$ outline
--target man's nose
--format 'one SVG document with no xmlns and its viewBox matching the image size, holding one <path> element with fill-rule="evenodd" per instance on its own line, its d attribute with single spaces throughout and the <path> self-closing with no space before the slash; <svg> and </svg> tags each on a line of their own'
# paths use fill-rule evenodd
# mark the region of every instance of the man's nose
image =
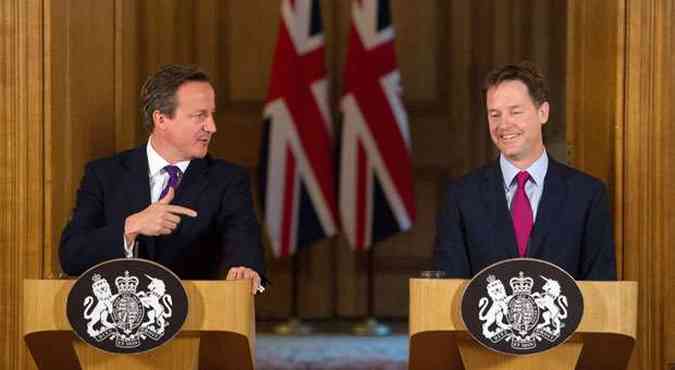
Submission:
<svg viewBox="0 0 675 370">
<path fill-rule="evenodd" d="M 505 114 L 502 116 L 501 125 L 503 127 L 510 127 L 515 123 L 514 118 L 512 114 Z"/>
<path fill-rule="evenodd" d="M 217 130 L 215 120 L 212 114 L 206 121 L 204 126 L 203 129 L 207 132 L 211 133 L 215 133 Z"/>
</svg>

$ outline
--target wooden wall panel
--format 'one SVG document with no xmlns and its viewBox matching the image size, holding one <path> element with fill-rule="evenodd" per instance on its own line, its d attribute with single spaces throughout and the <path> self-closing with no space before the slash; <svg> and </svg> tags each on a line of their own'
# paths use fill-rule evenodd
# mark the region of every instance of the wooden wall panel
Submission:
<svg viewBox="0 0 675 370">
<path fill-rule="evenodd" d="M 92 2 L 84 0 L 68 0 L 55 4 L 49 3 L 46 14 L 49 42 L 46 52 L 46 92 L 45 110 L 47 117 L 45 127 L 47 143 L 45 177 L 46 204 L 49 211 L 46 221 L 46 252 L 51 260 L 45 267 L 47 276 L 56 276 L 59 270 L 58 261 L 58 244 L 61 231 L 74 206 L 75 194 L 81 179 L 85 163 L 95 158 L 111 155 L 115 152 L 115 120 L 114 60 L 115 38 L 113 1 Z"/>
<path fill-rule="evenodd" d="M 638 350 L 634 356 L 633 367 L 640 369 L 664 368 L 667 338 L 663 335 L 666 324 L 663 308 L 672 305 L 672 297 L 667 296 L 666 285 L 673 273 L 672 265 L 667 264 L 666 258 L 672 249 L 672 240 L 666 239 L 666 208 L 673 205 L 672 190 L 664 187 L 664 176 L 667 162 L 673 159 L 664 157 L 668 143 L 660 140 L 673 124 L 672 106 L 672 51 L 671 47 L 672 29 L 670 15 L 671 1 L 664 0 L 640 1 L 630 0 L 626 2 L 627 23 L 626 36 L 626 77 L 623 153 L 623 209 L 624 275 L 626 279 L 636 280 L 640 283 L 639 303 L 639 335 Z"/>
<path fill-rule="evenodd" d="M 661 138 L 664 152 L 664 193 L 665 231 L 663 247 L 664 251 L 664 258 L 667 274 L 664 280 L 664 296 L 667 300 L 663 303 L 664 311 L 664 341 L 666 369 L 675 369 L 675 304 L 672 304 L 675 293 L 675 270 L 671 267 L 675 265 L 675 161 L 671 160 L 675 157 L 675 110 L 670 102 L 675 101 L 675 27 L 670 21 L 662 26 L 666 54 L 664 62 L 664 70 L 669 77 L 664 78 L 664 94 L 663 98 L 664 122 L 664 134 Z M 675 2 L 664 3 L 664 14 L 671 14 L 664 19 L 675 19 Z"/>
<path fill-rule="evenodd" d="M 245 1 L 228 1 L 228 24 L 227 41 L 229 86 L 227 86 L 230 102 L 263 102 L 267 94 L 267 87 L 270 74 L 270 67 L 275 45 L 277 31 L 279 23 L 279 2 L 266 0 Z"/>
<path fill-rule="evenodd" d="M 461 1 L 451 1 L 445 26 L 448 33 L 448 46 L 444 52 L 448 61 L 448 79 L 447 83 L 449 94 L 446 98 L 449 113 L 445 122 L 439 123 L 440 128 L 446 128 L 451 131 L 441 137 L 449 137 L 454 139 L 452 144 L 444 147 L 441 155 L 435 155 L 435 157 L 448 158 L 449 176 L 454 177 L 460 176 L 479 162 L 473 159 L 473 155 L 461 155 L 462 150 L 458 150 L 457 143 L 465 143 L 472 142 L 472 148 L 474 143 L 471 139 L 474 126 L 479 129 L 486 126 L 481 125 L 482 120 L 476 118 L 473 114 L 473 110 L 469 103 L 475 95 L 477 79 L 473 77 L 474 69 L 472 59 L 472 47 L 475 36 L 472 31 L 473 18 L 468 15 L 471 9 L 471 2 Z M 484 155 L 480 155 L 481 159 L 484 159 Z"/>
<path fill-rule="evenodd" d="M 139 91 L 142 83 L 142 78 L 139 57 L 141 44 L 138 36 L 140 28 L 139 15 L 140 2 L 134 1 L 115 1 L 114 64 L 114 103 L 115 151 L 119 152 L 130 148 L 141 142 L 145 136 L 145 131 L 142 127 L 141 120 Z"/>
<path fill-rule="evenodd" d="M 568 128 L 568 139 L 571 143 L 573 162 L 583 169 L 609 181 L 614 200 L 614 211 L 619 271 L 622 279 L 639 281 L 638 341 L 629 369 L 672 369 L 674 339 L 672 297 L 674 282 L 672 237 L 674 192 L 673 187 L 673 89 L 673 2 L 668 0 L 639 1 L 635 0 L 601 2 L 570 2 L 568 53 L 568 113 L 572 124 Z"/>
<path fill-rule="evenodd" d="M 443 21 L 447 13 L 438 10 L 443 10 L 442 1 L 426 1 L 418 2 L 412 6 L 409 2 L 401 1 L 392 1 L 391 10 L 395 25 L 397 58 L 399 62 L 404 97 L 407 102 L 413 103 L 439 104 L 439 96 L 445 85 L 442 77 L 446 66 L 440 66 L 442 60 L 440 56 L 443 52 L 441 40 L 444 35 Z"/>
<path fill-rule="evenodd" d="M 622 65 L 616 61 L 623 54 L 622 1 L 592 2 L 571 1 L 570 5 L 569 30 L 568 36 L 569 40 L 567 76 L 568 98 L 567 111 L 568 120 L 567 139 L 570 144 L 570 159 L 572 163 L 611 185 L 614 183 L 614 171 L 611 158 L 614 156 L 616 131 L 613 125 L 622 118 L 617 113 L 622 91 Z M 606 14 L 606 17 L 598 17 L 597 14 Z M 594 32 L 587 32 L 590 27 Z"/>
<path fill-rule="evenodd" d="M 35 369 L 23 344 L 22 335 L 23 316 L 22 293 L 22 282 L 24 278 L 38 278 L 42 276 L 44 203 L 43 130 L 43 41 L 43 3 L 38 0 L 0 1 L 0 97 L 0 196 L 0 354 L 0 369 Z"/>
<path fill-rule="evenodd" d="M 610 194 L 620 194 L 622 190 L 622 169 L 613 165 L 622 162 L 623 115 L 624 85 L 624 22 L 625 12 L 623 0 L 602 2 L 589 2 L 573 1 L 569 3 L 567 62 L 567 98 L 565 110 L 568 118 L 566 139 L 569 145 L 570 163 L 602 180 L 608 185 Z M 621 205 L 615 202 L 614 207 L 614 221 L 618 271 L 622 275 L 622 241 L 621 232 L 623 213 Z M 598 18 L 596 14 L 607 14 L 607 17 Z"/>
</svg>

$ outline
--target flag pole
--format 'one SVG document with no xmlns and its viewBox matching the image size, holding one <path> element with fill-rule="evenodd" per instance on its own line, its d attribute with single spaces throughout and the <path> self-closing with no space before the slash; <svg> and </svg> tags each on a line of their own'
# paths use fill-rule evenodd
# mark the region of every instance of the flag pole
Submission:
<svg viewBox="0 0 675 370">
<path fill-rule="evenodd" d="M 376 268 L 376 260 L 374 250 L 374 244 L 368 250 L 366 255 L 368 268 L 367 275 L 367 317 L 362 321 L 355 325 L 352 330 L 355 335 L 368 336 L 387 336 L 391 334 L 391 328 L 388 326 L 379 322 L 375 315 L 375 290 Z"/>
<path fill-rule="evenodd" d="M 274 332 L 279 335 L 295 336 L 308 335 L 313 332 L 313 328 L 309 325 L 303 322 L 299 315 L 298 303 L 300 262 L 299 251 L 296 251 L 291 258 L 291 288 L 290 292 L 291 298 L 290 316 L 286 321 L 274 327 Z"/>
</svg>

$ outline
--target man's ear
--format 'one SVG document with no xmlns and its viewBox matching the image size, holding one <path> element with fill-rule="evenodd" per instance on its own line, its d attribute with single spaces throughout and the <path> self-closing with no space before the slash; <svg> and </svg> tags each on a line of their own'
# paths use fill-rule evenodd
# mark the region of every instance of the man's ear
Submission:
<svg viewBox="0 0 675 370">
<path fill-rule="evenodd" d="M 549 118 L 550 108 L 550 106 L 548 102 L 543 102 L 537 109 L 537 113 L 539 120 L 542 125 L 546 124 Z"/>
<path fill-rule="evenodd" d="M 159 129 L 164 129 L 166 121 L 164 115 L 157 110 L 156 109 L 153 113 L 152 117 L 153 117 L 154 128 Z"/>
</svg>

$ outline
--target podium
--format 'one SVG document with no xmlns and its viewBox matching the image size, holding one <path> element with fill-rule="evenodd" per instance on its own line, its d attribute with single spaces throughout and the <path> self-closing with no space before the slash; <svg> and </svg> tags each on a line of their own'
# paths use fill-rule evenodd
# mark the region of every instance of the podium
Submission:
<svg viewBox="0 0 675 370">
<path fill-rule="evenodd" d="M 136 369 L 189 370 L 204 369 L 227 370 L 254 370 L 255 326 L 254 301 L 249 280 L 227 281 L 183 281 L 189 300 L 189 312 L 181 332 L 171 341 L 152 351 L 134 354 L 114 354 L 105 352 L 88 345 L 75 336 L 69 324 L 66 314 L 66 299 L 75 280 L 24 280 L 23 336 L 39 370 L 127 370 Z"/>
<path fill-rule="evenodd" d="M 578 282 L 584 301 L 584 313 L 577 330 L 568 341 L 547 351 L 525 356 L 513 356 L 489 350 L 472 339 L 460 317 L 460 301 L 468 280 L 452 279 L 410 279 L 410 345 L 409 370 L 511 369 L 526 370 L 590 369 L 617 370 L 626 368 L 635 342 L 637 327 L 637 310 L 638 288 L 636 282 L 596 282 L 586 281 Z"/>
</svg>

